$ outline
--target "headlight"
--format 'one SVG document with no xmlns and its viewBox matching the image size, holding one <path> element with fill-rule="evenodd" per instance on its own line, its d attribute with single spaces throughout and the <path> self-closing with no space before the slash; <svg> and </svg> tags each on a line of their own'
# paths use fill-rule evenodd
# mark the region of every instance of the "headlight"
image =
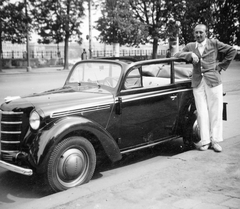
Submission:
<svg viewBox="0 0 240 209">
<path fill-rule="evenodd" d="M 37 130 L 39 128 L 40 124 L 40 118 L 39 114 L 35 111 L 33 111 L 30 115 L 29 122 L 32 129 Z"/>
</svg>

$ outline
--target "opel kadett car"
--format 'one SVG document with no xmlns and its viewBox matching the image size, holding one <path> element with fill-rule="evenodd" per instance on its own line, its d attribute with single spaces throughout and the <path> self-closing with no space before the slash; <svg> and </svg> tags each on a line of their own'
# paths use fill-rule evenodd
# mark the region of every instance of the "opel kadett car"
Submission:
<svg viewBox="0 0 240 209">
<path fill-rule="evenodd" d="M 88 182 L 93 177 L 97 160 L 104 156 L 109 158 L 113 162 L 121 160 L 122 155 L 141 149 L 151 147 L 164 142 L 182 137 L 185 145 L 189 147 L 195 142 L 199 141 L 198 128 L 196 120 L 196 112 L 191 85 L 191 65 L 186 64 L 181 60 L 173 58 L 139 61 L 127 60 L 117 59 L 96 59 L 80 61 L 74 65 L 69 74 L 63 87 L 22 97 L 7 100 L 0 106 L 1 134 L 0 166 L 14 172 L 26 175 L 40 174 L 52 190 L 56 192 L 68 189 Z"/>
</svg>

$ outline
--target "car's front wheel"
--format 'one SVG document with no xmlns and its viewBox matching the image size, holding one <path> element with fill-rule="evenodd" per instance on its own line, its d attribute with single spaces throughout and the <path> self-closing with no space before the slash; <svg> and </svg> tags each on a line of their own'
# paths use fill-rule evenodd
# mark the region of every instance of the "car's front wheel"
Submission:
<svg viewBox="0 0 240 209">
<path fill-rule="evenodd" d="M 92 177 L 95 170 L 96 164 L 96 154 L 94 148 L 90 142 L 86 139 L 82 137 L 77 137 L 75 136 L 67 138 L 57 145 L 52 152 L 48 161 L 46 175 L 47 181 L 51 188 L 56 192 L 68 189 L 88 182 Z"/>
</svg>

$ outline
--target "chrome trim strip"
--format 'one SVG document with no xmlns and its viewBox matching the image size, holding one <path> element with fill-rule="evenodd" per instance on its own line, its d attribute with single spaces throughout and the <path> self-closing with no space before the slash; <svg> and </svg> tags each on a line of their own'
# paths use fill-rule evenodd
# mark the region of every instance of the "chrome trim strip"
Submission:
<svg viewBox="0 0 240 209">
<path fill-rule="evenodd" d="M 0 133 L 9 134 L 21 134 L 21 131 L 1 131 Z"/>
<path fill-rule="evenodd" d="M 14 122 L 9 122 L 1 121 L 1 124 L 22 124 L 22 121 Z"/>
<path fill-rule="evenodd" d="M 33 173 L 32 169 L 24 168 L 14 165 L 13 165 L 9 163 L 3 162 L 5 161 L 0 160 L 0 167 L 4 168 L 11 171 L 21 174 L 31 176 Z"/>
<path fill-rule="evenodd" d="M 109 109 L 111 104 L 109 104 L 109 102 L 106 104 L 96 105 L 95 103 L 95 106 L 86 107 L 75 109 L 70 109 L 59 112 L 55 112 L 51 113 L 50 117 L 52 118 L 65 116 L 75 114 L 81 114 L 89 112 L 97 111 L 100 110 Z"/>
<path fill-rule="evenodd" d="M 19 112 L 5 111 L 1 111 L 1 114 L 6 114 L 10 115 L 17 114 L 15 115 L 19 114 L 23 114 L 23 112 Z"/>
<path fill-rule="evenodd" d="M 155 97 L 164 95 L 177 93 L 187 91 L 191 91 L 192 89 L 190 88 L 188 89 L 184 89 L 169 91 L 164 91 L 150 92 L 138 94 L 122 96 L 122 102 L 128 102 L 137 100 L 142 99 Z"/>
<path fill-rule="evenodd" d="M 11 151 L 7 150 L 1 150 L 1 153 L 16 153 L 20 151 L 17 150 Z"/>
<path fill-rule="evenodd" d="M 10 144 L 17 144 L 18 143 L 19 145 L 20 141 L 5 141 L 1 140 L 1 143 Z"/>
</svg>

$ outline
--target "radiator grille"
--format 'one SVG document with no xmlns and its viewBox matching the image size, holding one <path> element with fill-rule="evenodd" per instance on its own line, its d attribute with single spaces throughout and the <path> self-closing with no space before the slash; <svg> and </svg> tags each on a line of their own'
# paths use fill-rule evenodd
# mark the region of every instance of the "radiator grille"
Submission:
<svg viewBox="0 0 240 209">
<path fill-rule="evenodd" d="M 22 126 L 22 122 L 23 112 L 15 112 L 9 111 L 11 112 L 4 111 L 0 111 L 1 117 L 1 126 L 0 130 L 1 134 L 1 159 L 5 161 L 12 161 L 12 153 L 16 153 L 19 151 L 20 143 L 21 130 Z"/>
</svg>

